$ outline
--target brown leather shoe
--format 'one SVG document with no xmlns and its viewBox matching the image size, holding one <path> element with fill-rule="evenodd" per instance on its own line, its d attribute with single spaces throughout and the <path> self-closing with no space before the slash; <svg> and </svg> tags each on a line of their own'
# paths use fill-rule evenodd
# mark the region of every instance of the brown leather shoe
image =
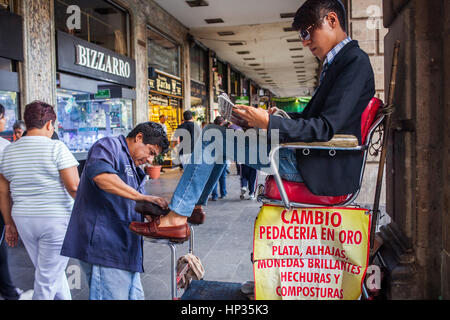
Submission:
<svg viewBox="0 0 450 320">
<path fill-rule="evenodd" d="M 205 220 L 206 216 L 206 214 L 202 207 L 198 208 L 194 208 L 194 209 L 190 217 L 188 217 L 187 222 L 191 223 L 192 224 L 203 224 Z"/>
<path fill-rule="evenodd" d="M 129 226 L 130 230 L 135 233 L 146 237 L 158 239 L 168 239 L 174 242 L 183 242 L 189 239 L 190 235 L 190 229 L 188 224 L 186 223 L 182 225 L 170 227 L 159 227 L 159 218 L 150 222 L 131 222 Z"/>
</svg>

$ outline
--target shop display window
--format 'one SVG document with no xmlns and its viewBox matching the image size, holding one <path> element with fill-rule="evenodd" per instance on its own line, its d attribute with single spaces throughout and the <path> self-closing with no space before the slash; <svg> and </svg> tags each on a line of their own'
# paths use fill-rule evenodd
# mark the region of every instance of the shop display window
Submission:
<svg viewBox="0 0 450 320">
<path fill-rule="evenodd" d="M 14 5 L 13 0 L 0 0 L 0 9 L 9 10 L 7 11 L 12 11 Z"/>
<path fill-rule="evenodd" d="M 58 136 L 68 147 L 73 152 L 86 152 L 97 140 L 107 136 L 117 136 L 122 134 L 126 136 L 132 129 L 132 99 L 126 99 L 117 98 L 109 99 L 97 99 L 92 95 L 87 93 L 70 91 L 58 89 L 57 96 Z"/>
<path fill-rule="evenodd" d="M 149 67 L 162 71 L 175 76 L 180 76 L 180 50 L 178 45 L 174 42 L 165 37 L 157 31 L 152 29 L 149 26 L 147 31 L 148 37 L 148 55 Z"/>
<path fill-rule="evenodd" d="M 12 71 L 12 60 L 0 57 L 0 70 L 2 70 L 10 72 Z"/>
<path fill-rule="evenodd" d="M 196 45 L 190 48 L 190 59 L 191 75 L 191 79 L 202 83 L 206 83 L 206 70 L 207 56 L 206 52 L 197 45 Z"/>
<path fill-rule="evenodd" d="M 161 115 L 165 115 L 167 117 L 166 121 L 167 133 L 168 139 L 171 141 L 173 134 L 179 125 L 181 116 L 180 112 L 181 108 L 181 103 L 179 99 L 168 98 L 168 97 L 162 95 L 158 95 L 150 95 L 149 100 L 149 120 L 154 122 L 159 123 L 159 119 Z"/>
<path fill-rule="evenodd" d="M 167 136 L 170 143 L 170 148 L 168 152 L 164 155 L 164 167 L 172 167 L 172 162 L 173 160 L 171 151 L 177 142 L 172 140 L 175 131 L 181 122 L 181 100 L 167 97 L 167 96 L 155 94 L 149 95 L 149 120 L 154 122 L 159 123 L 159 117 L 164 114 L 167 118 L 165 124 L 167 128 Z"/>
<path fill-rule="evenodd" d="M 4 105 L 5 111 L 5 116 L 6 120 L 5 131 L 1 132 L 0 136 L 13 142 L 13 126 L 15 122 L 18 118 L 18 95 L 16 92 L 4 91 L 0 91 L 0 104 Z"/>
<path fill-rule="evenodd" d="M 101 46 L 124 56 L 129 56 L 129 14 L 123 9 L 109 1 L 101 0 L 92 0 L 88 1 L 82 0 L 55 0 L 55 23 L 56 29 L 71 34 L 84 40 Z M 67 25 L 67 20 L 71 17 L 71 13 L 67 14 L 67 8 L 73 5 L 80 7 L 80 29 L 69 29 Z"/>
</svg>

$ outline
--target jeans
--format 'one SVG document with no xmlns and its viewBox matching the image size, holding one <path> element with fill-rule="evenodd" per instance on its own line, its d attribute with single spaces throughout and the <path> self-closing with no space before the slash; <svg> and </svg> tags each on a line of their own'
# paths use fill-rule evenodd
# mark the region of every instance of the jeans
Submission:
<svg viewBox="0 0 450 320">
<path fill-rule="evenodd" d="M 89 286 L 89 300 L 144 300 L 144 293 L 141 282 L 140 273 L 136 272 L 131 272 L 124 270 L 96 265 L 94 265 L 81 261 L 80 264 L 86 274 Z"/>
<path fill-rule="evenodd" d="M 203 130 L 203 139 L 198 139 L 193 153 L 191 157 L 191 163 L 185 166 L 183 174 L 176 188 L 168 208 L 176 213 L 183 216 L 189 217 L 196 205 L 206 205 L 208 198 L 221 175 L 226 165 L 226 160 L 233 161 L 238 161 L 258 170 L 267 171 L 271 169 L 269 163 L 263 163 L 260 153 L 260 150 L 266 157 L 270 151 L 270 145 L 267 144 L 267 139 L 257 139 L 256 143 L 251 142 L 250 139 L 246 139 L 244 145 L 238 145 L 237 140 L 227 135 L 224 127 L 213 125 L 206 126 Z M 278 171 L 283 178 L 292 181 L 301 182 L 302 178 L 297 168 L 297 164 L 295 152 L 289 149 L 280 149 L 279 156 Z M 218 139 L 220 148 L 215 149 L 214 154 L 215 162 L 201 161 L 195 161 L 197 156 L 200 149 L 200 156 L 204 156 L 205 149 L 208 153 L 213 142 L 216 143 L 215 139 L 207 140 L 208 132 L 211 129 L 219 130 L 222 134 Z M 256 157 L 256 161 L 250 161 L 251 156 Z"/>
<path fill-rule="evenodd" d="M 217 182 L 215 186 L 213 189 L 212 193 L 212 197 L 213 199 L 217 199 L 218 197 L 218 186 L 220 186 L 220 191 L 221 197 L 225 197 L 227 194 L 226 182 L 227 170 L 229 166 L 230 165 L 226 165 L 223 170 L 221 175 L 220 175 L 218 183 Z"/>
</svg>

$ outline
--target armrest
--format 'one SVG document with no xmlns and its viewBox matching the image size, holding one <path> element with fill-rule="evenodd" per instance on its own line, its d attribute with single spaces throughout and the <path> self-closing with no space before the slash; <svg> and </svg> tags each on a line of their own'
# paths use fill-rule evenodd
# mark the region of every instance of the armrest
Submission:
<svg viewBox="0 0 450 320">
<path fill-rule="evenodd" d="M 358 140 L 355 136 L 351 135 L 335 135 L 331 141 L 325 142 L 311 142 L 313 143 L 299 142 L 287 143 L 281 144 L 281 147 L 286 147 L 302 149 L 304 148 L 317 149 L 361 149 Z"/>
</svg>

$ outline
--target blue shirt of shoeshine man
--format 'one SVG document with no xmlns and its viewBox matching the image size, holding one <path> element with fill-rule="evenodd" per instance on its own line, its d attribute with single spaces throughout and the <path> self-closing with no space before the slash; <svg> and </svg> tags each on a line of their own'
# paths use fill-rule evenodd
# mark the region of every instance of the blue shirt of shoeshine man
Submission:
<svg viewBox="0 0 450 320">
<path fill-rule="evenodd" d="M 71 217 L 61 252 L 62 255 L 74 258 L 93 264 L 125 270 L 132 272 L 143 272 L 143 260 L 142 237 L 131 232 L 128 228 L 130 221 L 143 221 L 142 216 L 133 209 L 136 202 L 104 191 L 94 183 L 93 178 L 102 173 L 111 173 L 116 174 L 128 185 L 144 194 L 144 181 L 145 174 L 140 168 L 136 167 L 130 155 L 125 136 L 102 138 L 91 147 L 80 181 Z"/>
</svg>

